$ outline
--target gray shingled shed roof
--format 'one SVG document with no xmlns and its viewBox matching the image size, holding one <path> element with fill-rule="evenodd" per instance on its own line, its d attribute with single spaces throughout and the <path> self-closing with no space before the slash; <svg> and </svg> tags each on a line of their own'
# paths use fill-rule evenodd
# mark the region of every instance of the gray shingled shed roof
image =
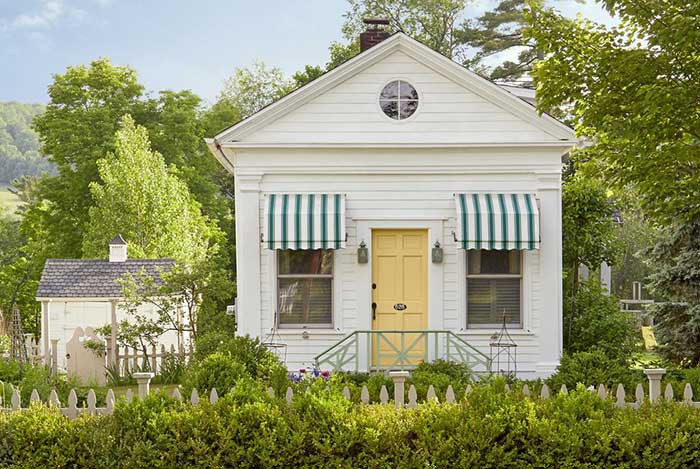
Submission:
<svg viewBox="0 0 700 469">
<path fill-rule="evenodd" d="M 110 262 L 106 260 L 74 259 L 48 259 L 45 264 L 37 293 L 37 298 L 121 298 L 121 287 L 119 280 L 129 273 L 137 275 L 142 271 L 156 279 L 160 279 L 160 273 L 168 270 L 175 264 L 173 259 L 130 259 L 123 262 Z"/>
</svg>

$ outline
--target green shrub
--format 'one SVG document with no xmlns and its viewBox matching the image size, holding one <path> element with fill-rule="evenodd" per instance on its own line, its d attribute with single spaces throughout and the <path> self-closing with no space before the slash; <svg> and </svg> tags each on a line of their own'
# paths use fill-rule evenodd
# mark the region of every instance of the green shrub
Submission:
<svg viewBox="0 0 700 469">
<path fill-rule="evenodd" d="M 120 400 L 111 416 L 85 417 L 70 422 L 53 409 L 35 407 L 23 413 L 0 413 L 0 467 L 150 467 L 400 467 L 405 468 L 456 467 L 695 467 L 700 459 L 700 411 L 678 404 L 643 405 L 640 410 L 616 409 L 612 400 L 602 400 L 581 386 L 566 394 L 545 400 L 524 398 L 517 393 L 504 393 L 504 380 L 475 385 L 469 396 L 454 404 L 422 404 L 416 409 L 396 409 L 391 405 L 360 406 L 347 402 L 338 392 L 313 385 L 311 393 L 296 394 L 290 407 L 283 399 L 271 399 L 260 384 L 244 378 L 233 394 L 224 396 L 214 405 L 204 402 L 194 407 L 157 393 L 129 404 Z"/>
<path fill-rule="evenodd" d="M 286 379 L 286 370 L 275 354 L 262 344 L 258 338 L 252 339 L 248 336 L 242 337 L 233 337 L 221 331 L 216 331 L 198 337 L 195 348 L 195 360 L 202 360 L 211 355 L 217 353 L 226 355 L 232 360 L 243 365 L 253 378 L 269 382 L 278 380 L 281 375 Z"/>
<path fill-rule="evenodd" d="M 566 323 L 569 327 L 565 328 L 566 350 L 571 353 L 587 351 L 600 350 L 610 357 L 628 361 L 637 347 L 637 342 L 641 342 L 641 336 L 635 327 L 633 314 L 620 311 L 618 303 L 615 297 L 604 292 L 599 282 L 595 281 L 589 281 L 581 283 L 576 296 L 576 314 L 572 317 L 570 301 L 565 304 Z"/>
<path fill-rule="evenodd" d="M 192 365 L 185 374 L 183 381 L 184 390 L 188 396 L 192 389 L 196 389 L 200 392 L 202 392 L 216 388 L 220 395 L 225 393 L 235 386 L 238 381 L 245 377 L 251 377 L 244 365 L 233 360 L 229 355 L 218 352 L 210 355 Z"/>
<path fill-rule="evenodd" d="M 557 390 L 564 384 L 571 390 L 578 384 L 597 387 L 600 383 L 607 387 L 616 386 L 621 383 L 629 393 L 633 393 L 637 383 L 644 382 L 645 378 L 641 371 L 631 369 L 625 363 L 612 359 L 601 350 L 595 350 L 590 352 L 564 353 L 556 373 L 547 380 L 548 385 Z"/>
</svg>

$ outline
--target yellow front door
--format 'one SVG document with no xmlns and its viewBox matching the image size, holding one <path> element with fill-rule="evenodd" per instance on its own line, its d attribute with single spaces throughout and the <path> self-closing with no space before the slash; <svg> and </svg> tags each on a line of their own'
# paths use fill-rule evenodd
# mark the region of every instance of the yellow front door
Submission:
<svg viewBox="0 0 700 469">
<path fill-rule="evenodd" d="M 428 287 L 428 230 L 405 229 L 407 230 L 374 230 L 372 236 L 372 299 L 373 319 L 372 324 L 374 330 L 415 331 L 427 329 Z M 372 353 L 374 366 L 390 367 L 396 364 L 397 358 L 405 364 L 417 364 L 424 359 L 427 338 L 420 333 L 388 333 L 381 336 L 373 334 Z M 397 351 L 404 355 L 399 358 Z"/>
</svg>

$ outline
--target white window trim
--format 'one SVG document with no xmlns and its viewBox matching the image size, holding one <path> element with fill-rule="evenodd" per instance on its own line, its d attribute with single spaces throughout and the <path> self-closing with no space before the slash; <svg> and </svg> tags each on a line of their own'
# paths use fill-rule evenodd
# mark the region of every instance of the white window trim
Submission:
<svg viewBox="0 0 700 469">
<path fill-rule="evenodd" d="M 538 251 L 521 251 L 521 326 L 507 329 L 512 334 L 532 334 L 532 287 L 533 269 L 536 262 L 540 262 L 537 256 Z M 486 335 L 491 335 L 496 330 L 501 328 L 502 324 L 491 326 L 487 325 L 476 327 L 468 327 L 467 324 L 467 264 L 467 254 L 465 250 L 458 249 L 457 262 L 457 276 L 458 274 L 457 290 L 459 306 L 459 322 L 461 331 L 467 334 Z"/>
<path fill-rule="evenodd" d="M 523 305 L 523 296 L 524 256 L 523 252 L 518 252 L 519 262 L 519 269 L 520 273 L 516 274 L 469 274 L 468 269 L 468 259 L 465 263 L 465 274 L 462 280 L 465 284 L 465 296 L 468 296 L 468 283 L 470 278 L 477 279 L 520 279 L 519 286 L 520 299 L 519 303 L 520 309 L 520 320 L 518 324 L 507 328 L 517 330 L 522 329 L 524 324 Z M 497 329 L 502 327 L 502 323 L 489 323 L 469 325 L 468 320 L 469 311 L 468 308 L 468 297 L 465 312 L 467 329 L 471 330 L 476 329 Z M 466 260 L 470 254 L 467 249 L 464 254 Z"/>
<path fill-rule="evenodd" d="M 376 93 L 375 105 L 377 110 L 386 121 L 391 122 L 395 124 L 399 124 L 412 121 L 417 118 L 418 114 L 420 113 L 423 106 L 423 95 L 421 91 L 413 82 L 413 81 L 404 76 L 396 76 L 384 82 L 378 89 Z M 403 81 L 411 85 L 415 89 L 418 94 L 418 105 L 415 112 L 409 117 L 402 119 L 394 119 L 385 114 L 381 106 L 380 100 L 381 93 L 386 86 L 395 81 Z"/>
<path fill-rule="evenodd" d="M 335 331 L 339 321 L 336 313 L 338 304 L 341 304 L 340 293 L 341 287 L 339 275 L 336 264 L 340 260 L 335 250 L 331 250 L 332 256 L 333 269 L 332 274 L 321 274 L 317 275 L 307 274 L 286 274 L 278 275 L 278 258 L 279 250 L 270 251 L 269 260 L 270 274 L 270 299 L 273 329 L 285 333 L 291 333 L 297 331 Z M 278 278 L 331 278 L 331 323 L 317 324 L 281 324 L 279 320 L 279 307 L 278 303 L 279 299 L 279 289 Z"/>
</svg>

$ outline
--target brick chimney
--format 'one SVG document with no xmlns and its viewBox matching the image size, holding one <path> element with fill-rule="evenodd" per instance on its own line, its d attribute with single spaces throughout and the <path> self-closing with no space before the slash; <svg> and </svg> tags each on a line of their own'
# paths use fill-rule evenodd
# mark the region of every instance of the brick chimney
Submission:
<svg viewBox="0 0 700 469">
<path fill-rule="evenodd" d="M 368 49 L 386 39 L 392 34 L 381 27 L 389 26 L 389 20 L 377 18 L 366 18 L 362 21 L 368 28 L 360 34 L 360 51 L 363 52 Z"/>
</svg>

